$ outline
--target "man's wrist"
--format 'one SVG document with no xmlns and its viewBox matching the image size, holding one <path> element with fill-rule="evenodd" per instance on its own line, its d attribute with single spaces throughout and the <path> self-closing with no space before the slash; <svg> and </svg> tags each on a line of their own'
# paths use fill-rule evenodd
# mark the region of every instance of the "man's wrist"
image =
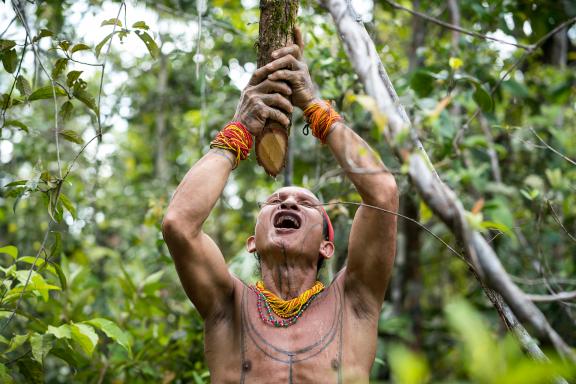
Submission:
<svg viewBox="0 0 576 384">
<path fill-rule="evenodd" d="M 318 98 L 312 98 L 301 107 L 302 110 L 304 111 L 311 106 L 320 102 L 322 102 L 322 100 Z"/>
</svg>

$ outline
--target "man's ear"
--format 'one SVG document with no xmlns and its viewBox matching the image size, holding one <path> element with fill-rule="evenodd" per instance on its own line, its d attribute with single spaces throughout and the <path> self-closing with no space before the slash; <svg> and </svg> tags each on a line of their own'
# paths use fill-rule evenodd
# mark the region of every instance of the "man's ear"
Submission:
<svg viewBox="0 0 576 384">
<path fill-rule="evenodd" d="M 326 240 L 323 240 L 320 246 L 320 253 L 325 259 L 329 259 L 333 256 L 335 248 L 334 243 Z"/>
<path fill-rule="evenodd" d="M 255 237 L 256 236 L 252 235 L 247 239 L 246 244 L 246 248 L 249 253 L 254 253 L 256 250 L 256 244 Z"/>
</svg>

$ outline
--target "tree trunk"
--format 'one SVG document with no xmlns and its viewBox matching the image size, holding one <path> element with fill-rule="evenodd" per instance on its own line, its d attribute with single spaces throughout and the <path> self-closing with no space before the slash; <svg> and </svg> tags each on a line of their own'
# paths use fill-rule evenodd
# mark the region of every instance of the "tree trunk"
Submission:
<svg viewBox="0 0 576 384">
<path fill-rule="evenodd" d="M 290 44 L 293 40 L 293 28 L 295 24 L 299 4 L 299 0 L 261 0 L 260 5 L 261 12 L 259 28 L 258 53 L 258 67 L 265 65 L 271 61 L 271 53 L 275 50 Z M 268 120 L 261 134 L 256 137 L 256 155 L 258 163 L 272 176 L 276 176 L 285 165 L 288 151 L 288 139 L 290 128 L 286 129 L 276 122 Z"/>
</svg>

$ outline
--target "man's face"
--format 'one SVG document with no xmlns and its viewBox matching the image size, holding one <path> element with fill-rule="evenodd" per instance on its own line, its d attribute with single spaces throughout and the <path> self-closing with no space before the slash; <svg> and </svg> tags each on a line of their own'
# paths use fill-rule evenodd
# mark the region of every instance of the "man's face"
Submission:
<svg viewBox="0 0 576 384">
<path fill-rule="evenodd" d="M 315 263 L 318 259 L 318 254 L 323 238 L 323 215 L 321 211 L 321 203 L 309 190 L 298 187 L 284 187 L 271 194 L 263 204 L 257 220 L 255 231 L 255 242 L 256 250 L 261 254 L 269 252 L 277 253 L 278 250 L 305 255 L 310 255 L 310 261 Z"/>
</svg>

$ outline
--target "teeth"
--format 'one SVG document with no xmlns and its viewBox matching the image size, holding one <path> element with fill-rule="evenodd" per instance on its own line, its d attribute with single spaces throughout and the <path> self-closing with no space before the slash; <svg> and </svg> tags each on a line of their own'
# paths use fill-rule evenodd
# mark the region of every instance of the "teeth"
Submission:
<svg viewBox="0 0 576 384">
<path fill-rule="evenodd" d="M 283 216 L 279 216 L 276 222 L 277 227 L 279 225 L 285 220 L 289 221 L 294 224 L 294 227 L 297 228 L 299 227 L 298 222 L 294 217 L 285 215 L 281 215 Z"/>
</svg>

